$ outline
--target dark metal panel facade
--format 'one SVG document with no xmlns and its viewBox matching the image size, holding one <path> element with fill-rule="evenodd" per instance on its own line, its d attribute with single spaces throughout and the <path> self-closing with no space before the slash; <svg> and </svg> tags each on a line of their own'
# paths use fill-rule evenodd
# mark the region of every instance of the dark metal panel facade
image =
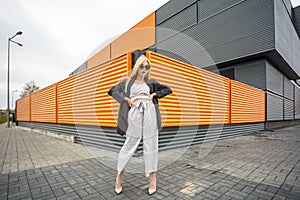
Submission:
<svg viewBox="0 0 300 200">
<path fill-rule="evenodd" d="M 209 17 L 193 26 L 181 32 L 186 35 L 203 47 L 203 50 L 199 51 L 199 47 L 194 46 L 198 49 L 193 49 L 193 47 L 185 46 L 173 45 L 171 43 L 173 42 L 180 43 L 172 37 L 164 41 L 164 44 L 155 44 L 167 47 L 169 52 L 176 52 L 176 48 L 186 48 L 192 52 L 197 52 L 198 60 L 199 60 L 196 66 L 201 67 L 210 66 L 212 63 L 210 59 L 206 59 L 205 56 L 209 54 L 215 64 L 221 63 L 268 51 L 275 48 L 274 43 L 274 12 L 273 8 L 274 4 L 272 0 L 260 1 L 255 0 L 253 1 L 242 1 L 231 7 L 230 8 Z M 198 2 L 199 4 L 203 3 L 208 0 Z M 209 5 L 213 6 L 210 2 L 205 2 Z M 160 37 L 157 41 L 161 41 Z M 210 9 L 209 7 L 204 9 Z M 168 46 L 167 43 L 171 44 Z"/>
<path fill-rule="evenodd" d="M 266 60 L 258 60 L 256 61 L 255 61 L 244 63 L 239 64 L 235 66 L 235 80 L 239 81 L 254 87 L 264 90 L 266 90 Z"/>
<path fill-rule="evenodd" d="M 158 25 L 172 16 L 181 11 L 192 4 L 196 2 L 198 0 L 170 0 L 156 11 L 156 25 Z"/>
<path fill-rule="evenodd" d="M 284 97 L 285 97 L 291 100 L 294 100 L 294 86 L 288 78 L 284 77 Z"/>
<path fill-rule="evenodd" d="M 293 120 L 294 118 L 294 101 L 288 99 L 284 99 L 284 120 Z"/>
<path fill-rule="evenodd" d="M 282 97 L 272 93 L 268 92 L 267 93 L 267 109 L 267 121 L 270 121 L 283 120 L 283 99 Z"/>
<path fill-rule="evenodd" d="M 268 0 L 266 1 L 243 1 L 235 6 L 222 12 L 216 14 L 198 23 L 194 26 L 183 32 L 183 33 L 200 42 L 203 47 L 207 49 L 211 48 L 215 46 L 220 46 L 226 43 L 232 42 L 236 40 L 243 40 L 245 37 L 270 29 L 274 30 L 274 23 L 273 3 Z M 269 37 L 263 38 L 273 44 L 273 41 L 270 40 L 274 38 L 274 33 L 267 36 Z M 223 49 L 224 52 L 227 52 L 226 49 Z M 207 0 L 202 2 L 208 2 Z"/>
<path fill-rule="evenodd" d="M 300 50 L 300 43 L 299 39 L 295 39 L 298 37 L 297 36 L 296 30 L 295 30 L 290 16 L 286 9 L 285 4 L 281 1 L 274 1 L 275 9 L 274 7 L 275 19 L 275 48 L 284 59 L 286 63 L 290 66 L 297 75 L 300 76 L 300 64 L 294 54 L 300 55 L 299 54 L 296 50 Z M 292 49 L 295 48 L 297 49 Z"/>
<path fill-rule="evenodd" d="M 295 87 L 295 91 L 294 102 L 295 100 L 294 104 L 295 102 L 294 108 L 295 106 L 295 119 L 300 119 L 300 88 L 296 86 Z"/>
<path fill-rule="evenodd" d="M 157 26 L 156 31 L 156 42 L 158 42 L 166 38 L 175 33 L 193 25 L 197 23 L 197 4 L 195 3 L 168 19 Z M 167 30 L 166 29 L 174 30 L 175 32 Z"/>
<path fill-rule="evenodd" d="M 267 61 L 266 68 L 266 78 L 267 90 L 272 91 L 272 92 L 283 96 L 283 74 L 281 73 L 274 67 L 269 63 Z"/>
<path fill-rule="evenodd" d="M 244 1 L 246 0 L 227 0 L 223 1 L 217 0 L 200 0 L 198 4 L 199 15 L 198 16 L 198 21 L 201 21 L 213 16 L 220 12 L 224 12 L 225 10 L 229 9 L 239 3 Z"/>
</svg>

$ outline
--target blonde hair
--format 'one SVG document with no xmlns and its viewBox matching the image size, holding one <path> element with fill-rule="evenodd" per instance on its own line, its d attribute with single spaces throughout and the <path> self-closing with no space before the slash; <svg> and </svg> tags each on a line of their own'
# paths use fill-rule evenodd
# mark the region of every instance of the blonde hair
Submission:
<svg viewBox="0 0 300 200">
<path fill-rule="evenodd" d="M 141 55 L 137 60 L 133 68 L 130 76 L 126 78 L 128 79 L 127 80 L 125 84 L 125 90 L 124 92 L 126 93 L 128 85 L 130 80 L 135 79 L 136 79 L 139 67 L 144 61 L 147 61 L 150 66 L 150 61 L 145 55 Z M 148 72 L 145 76 L 145 78 L 149 80 L 150 78 L 150 71 L 148 71 Z"/>
</svg>

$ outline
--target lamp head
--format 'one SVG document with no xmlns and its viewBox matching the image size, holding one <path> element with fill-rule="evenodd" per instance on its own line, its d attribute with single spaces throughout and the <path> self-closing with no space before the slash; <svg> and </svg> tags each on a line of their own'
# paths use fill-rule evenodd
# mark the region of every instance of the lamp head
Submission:
<svg viewBox="0 0 300 200">
<path fill-rule="evenodd" d="M 24 32 L 20 31 L 19 31 L 15 34 L 18 35 L 20 35 Z"/>
</svg>

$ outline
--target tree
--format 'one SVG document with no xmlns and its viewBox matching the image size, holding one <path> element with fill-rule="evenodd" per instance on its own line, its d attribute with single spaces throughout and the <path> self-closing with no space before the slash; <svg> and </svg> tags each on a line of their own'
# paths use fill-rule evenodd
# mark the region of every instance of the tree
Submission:
<svg viewBox="0 0 300 200">
<path fill-rule="evenodd" d="M 29 81 L 31 82 L 26 83 L 24 87 L 23 86 L 23 91 L 21 92 L 20 97 L 23 97 L 36 91 L 39 90 L 39 86 L 36 85 L 34 81 Z"/>
</svg>

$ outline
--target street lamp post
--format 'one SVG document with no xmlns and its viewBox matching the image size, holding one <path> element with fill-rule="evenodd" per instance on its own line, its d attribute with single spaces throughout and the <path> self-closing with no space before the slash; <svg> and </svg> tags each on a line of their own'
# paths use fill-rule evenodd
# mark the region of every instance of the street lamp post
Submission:
<svg viewBox="0 0 300 200">
<path fill-rule="evenodd" d="M 8 39 L 8 70 L 7 87 L 7 127 L 10 128 L 10 108 L 9 103 L 10 105 L 9 98 L 9 88 L 10 72 L 10 42 L 16 43 L 17 45 L 21 46 L 23 45 L 17 42 L 12 40 L 12 39 L 18 35 L 20 35 L 23 33 L 20 31 L 18 31 L 15 35 L 9 38 Z"/>
<path fill-rule="evenodd" d="M 19 90 L 15 90 L 13 91 L 12 92 L 12 108 L 14 111 L 14 100 L 13 100 L 14 98 L 13 94 Z"/>
</svg>

